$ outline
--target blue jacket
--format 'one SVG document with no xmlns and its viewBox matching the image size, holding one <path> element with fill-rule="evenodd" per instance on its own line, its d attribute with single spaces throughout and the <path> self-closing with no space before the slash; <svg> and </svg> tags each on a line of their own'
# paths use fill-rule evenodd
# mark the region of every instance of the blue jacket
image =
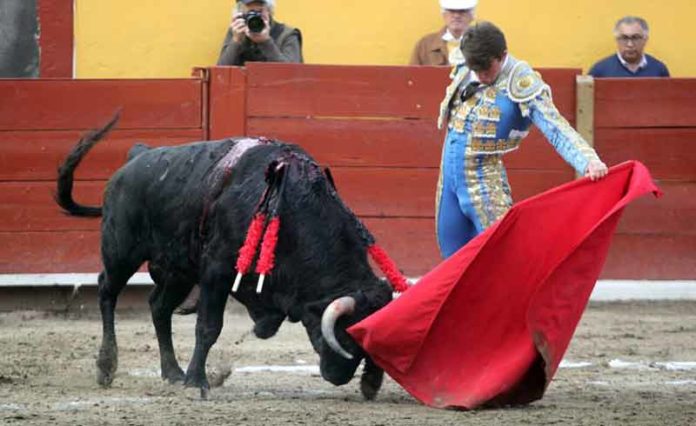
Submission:
<svg viewBox="0 0 696 426">
<path fill-rule="evenodd" d="M 489 86 L 483 85 L 466 101 L 461 100 L 461 93 L 475 75 L 465 64 L 455 66 L 450 76 L 452 80 L 441 104 L 438 126 L 442 128 L 447 123 L 448 131 L 467 134 L 468 140 L 466 156 L 487 155 L 501 155 L 517 149 L 523 138 L 527 136 L 531 123 L 535 124 L 560 155 L 580 174 L 584 174 L 590 161 L 599 159 L 593 148 L 589 146 L 558 111 L 553 103 L 550 88 L 528 64 L 509 55 L 495 83 Z"/>
</svg>

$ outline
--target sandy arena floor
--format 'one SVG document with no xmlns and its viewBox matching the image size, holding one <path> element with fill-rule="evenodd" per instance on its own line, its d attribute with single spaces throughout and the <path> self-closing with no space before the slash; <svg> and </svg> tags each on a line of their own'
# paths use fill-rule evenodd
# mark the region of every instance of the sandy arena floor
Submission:
<svg viewBox="0 0 696 426">
<path fill-rule="evenodd" d="M 277 336 L 265 342 L 250 336 L 242 339 L 252 325 L 248 317 L 228 311 L 223 334 L 209 356 L 209 370 L 233 369 L 223 386 L 212 390 L 210 400 L 199 400 L 198 391 L 164 383 L 158 376 L 159 361 L 156 341 L 148 312 L 122 314 L 116 319 L 120 353 L 119 371 L 111 389 L 101 389 L 95 382 L 95 360 L 101 332 L 99 317 L 21 312 L 0 315 L 0 424 L 141 425 L 241 424 L 246 425 L 525 425 L 551 424 L 568 425 L 696 425 L 696 302 L 648 302 L 640 303 L 602 303 L 589 306 L 559 371 L 543 399 L 527 407 L 469 412 L 425 408 L 388 378 L 376 402 L 363 402 L 356 379 L 344 387 L 334 387 L 318 377 L 317 360 L 301 326 L 285 323 Z M 175 344 L 184 368 L 192 352 L 194 316 L 175 318 Z"/>
</svg>

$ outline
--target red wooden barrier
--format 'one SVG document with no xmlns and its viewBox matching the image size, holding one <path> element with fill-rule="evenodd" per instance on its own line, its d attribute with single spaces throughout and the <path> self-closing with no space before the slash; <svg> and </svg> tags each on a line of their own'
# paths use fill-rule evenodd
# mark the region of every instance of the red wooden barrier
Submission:
<svg viewBox="0 0 696 426">
<path fill-rule="evenodd" d="M 84 130 L 32 130 L 28 131 L 0 131 L 2 151 L 0 153 L 0 184 L 5 181 L 17 181 L 54 180 L 58 166 L 66 154 L 79 139 Z M 142 142 L 152 146 L 174 145 L 202 139 L 202 128 L 180 129 L 159 129 L 121 130 L 117 128 L 110 133 L 107 142 L 98 144 L 89 154 L 89 160 L 80 165 L 76 174 L 76 179 L 83 180 L 106 179 L 119 167 L 124 163 L 128 149 L 136 142 Z M 106 122 L 102 120 L 94 123 L 93 128 Z"/>
<path fill-rule="evenodd" d="M 0 86 L 0 130 L 59 130 L 92 128 L 108 120 L 118 108 L 123 108 L 119 129 L 155 129 L 202 128 L 202 81 L 193 79 L 167 80 L 3 80 Z"/>
<path fill-rule="evenodd" d="M 116 129 L 91 152 L 76 174 L 75 198 L 87 204 L 100 204 L 105 181 L 125 160 L 127 151 L 137 140 L 153 146 L 178 144 L 204 139 L 207 131 L 206 114 L 206 86 L 203 78 L 158 80 L 0 80 L 0 206 L 0 273 L 92 272 L 100 269 L 98 220 L 70 217 L 62 213 L 52 200 L 57 167 L 85 130 L 103 125 L 117 109 L 122 109 L 122 117 Z"/>
<path fill-rule="evenodd" d="M 626 79 L 599 79 L 595 81 L 595 127 L 600 128 L 658 128 L 681 127 L 693 128 L 696 121 L 696 81 L 692 79 L 666 79 L 656 78 Z"/>
<path fill-rule="evenodd" d="M 99 239 L 99 231 L 59 231 L 37 232 L 0 232 L 0 240 L 4 246 L 0 252 L 0 273 L 62 273 L 85 272 L 97 272 L 101 270 L 101 265 Z M 99 219 L 92 219 L 92 221 L 98 224 Z"/>
<path fill-rule="evenodd" d="M 0 82 L 0 273 L 31 272 L 86 272 L 99 270 L 99 221 L 64 216 L 52 201 L 56 167 L 84 130 L 102 125 L 119 106 L 124 110 L 119 127 L 91 153 L 77 173 L 76 198 L 87 204 L 99 204 L 105 179 L 123 163 L 127 149 L 137 140 L 153 145 L 167 145 L 239 135 L 267 136 L 303 145 L 319 162 L 332 167 L 340 193 L 409 276 L 425 273 L 438 262 L 434 230 L 434 199 L 443 133 L 435 128 L 437 109 L 447 81 L 448 69 L 433 67 L 371 67 L 276 64 L 251 64 L 248 68 L 220 67 L 197 71 L 195 78 L 166 80 L 5 80 Z M 634 158 L 646 163 L 665 192 L 663 200 L 641 199 L 626 210 L 604 271 L 604 278 L 696 278 L 696 200 L 696 151 L 692 146 L 696 136 L 696 120 L 693 108 L 694 80 L 600 80 L 596 81 L 595 146 L 609 165 Z M 535 130 L 519 150 L 505 157 L 516 201 L 573 179 L 573 172 Z M 571 123 L 575 123 L 575 70 L 540 70 L 553 89 L 555 102 Z M 651 109 L 649 114 L 636 106 Z"/>
<path fill-rule="evenodd" d="M 209 100 L 208 112 L 209 116 L 208 126 L 210 139 L 219 139 L 227 137 L 246 134 L 246 94 L 247 86 L 245 69 L 236 67 L 216 67 L 211 69 L 201 70 L 209 84 L 208 96 Z"/>
<path fill-rule="evenodd" d="M 639 200 L 627 208 L 610 252 L 604 272 L 604 277 L 651 279 L 696 279 L 696 156 L 696 79 L 597 79 L 595 83 L 595 147 L 609 165 L 636 158 L 646 164 L 665 194 L 661 200 L 647 198 Z"/>
</svg>

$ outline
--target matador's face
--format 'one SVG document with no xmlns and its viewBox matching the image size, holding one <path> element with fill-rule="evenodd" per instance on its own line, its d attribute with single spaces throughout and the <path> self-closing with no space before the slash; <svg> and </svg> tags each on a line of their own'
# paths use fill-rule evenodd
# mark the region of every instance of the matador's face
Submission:
<svg viewBox="0 0 696 426">
<path fill-rule="evenodd" d="M 482 70 L 478 70 L 472 69 L 478 79 L 482 84 L 489 85 L 493 84 L 502 70 L 502 67 L 505 57 L 500 58 L 494 58 L 492 59 L 488 68 Z"/>
</svg>

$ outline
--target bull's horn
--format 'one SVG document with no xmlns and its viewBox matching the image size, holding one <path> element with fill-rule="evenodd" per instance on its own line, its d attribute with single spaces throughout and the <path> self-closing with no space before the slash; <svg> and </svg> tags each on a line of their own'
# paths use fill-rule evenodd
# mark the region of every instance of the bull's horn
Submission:
<svg viewBox="0 0 696 426">
<path fill-rule="evenodd" d="M 325 341 L 329 346 L 333 350 L 347 359 L 352 359 L 353 357 L 350 353 L 343 349 L 337 340 L 334 331 L 335 324 L 339 317 L 343 315 L 351 315 L 354 311 L 356 302 L 354 298 L 349 296 L 345 296 L 336 299 L 327 306 L 322 316 L 321 327 L 322 334 Z"/>
</svg>

